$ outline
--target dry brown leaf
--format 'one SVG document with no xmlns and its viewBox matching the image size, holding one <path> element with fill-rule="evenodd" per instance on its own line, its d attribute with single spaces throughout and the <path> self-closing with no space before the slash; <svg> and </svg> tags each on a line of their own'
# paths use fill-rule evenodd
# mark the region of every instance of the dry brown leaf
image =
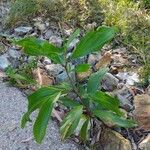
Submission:
<svg viewBox="0 0 150 150">
<path fill-rule="evenodd" d="M 96 65 L 97 66 L 95 66 L 97 70 L 101 68 L 102 67 L 104 67 L 110 64 L 112 59 L 112 57 L 111 59 L 112 55 L 111 51 L 109 51 L 105 53 Z"/>
<path fill-rule="evenodd" d="M 150 96 L 147 94 L 141 94 L 143 95 L 138 95 L 134 97 L 134 101 L 135 109 L 134 114 L 137 121 L 139 125 L 139 127 L 140 127 L 146 130 L 150 130 Z"/>
<path fill-rule="evenodd" d="M 36 68 L 38 69 L 36 69 L 33 71 L 33 75 L 38 84 L 44 86 L 48 86 L 54 84 L 54 78 L 53 77 L 49 77 L 47 73 L 46 73 L 44 69 Z"/>
<path fill-rule="evenodd" d="M 113 62 L 114 60 L 114 64 L 126 65 L 129 64 L 128 59 L 123 56 L 124 55 L 118 54 L 113 54 L 112 57 Z"/>
<path fill-rule="evenodd" d="M 90 69 L 86 72 L 81 73 L 77 73 L 77 78 L 80 82 L 81 81 L 86 78 L 89 77 L 92 73 L 92 69 Z"/>
<path fill-rule="evenodd" d="M 54 109 L 53 110 L 52 115 L 57 118 L 58 121 L 61 122 L 62 122 L 62 118 L 60 117 L 62 117 L 59 111 L 58 111 Z"/>
</svg>

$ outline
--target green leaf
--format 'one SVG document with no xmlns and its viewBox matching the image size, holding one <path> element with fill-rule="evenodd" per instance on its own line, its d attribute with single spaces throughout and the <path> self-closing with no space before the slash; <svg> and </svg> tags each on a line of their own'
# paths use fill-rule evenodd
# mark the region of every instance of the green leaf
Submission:
<svg viewBox="0 0 150 150">
<path fill-rule="evenodd" d="M 64 91 L 68 92 L 72 90 L 72 86 L 68 83 L 66 82 L 62 82 L 58 85 L 53 86 L 56 87 L 58 89 L 64 90 Z"/>
<path fill-rule="evenodd" d="M 26 37 L 26 38 L 16 41 L 15 44 L 16 44 L 23 47 L 25 53 L 33 56 L 45 56 L 51 59 L 55 62 L 57 63 L 61 63 L 63 55 L 62 54 L 62 50 L 60 48 L 56 47 L 55 46 L 51 44 L 46 41 L 41 40 L 34 37 Z"/>
<path fill-rule="evenodd" d="M 38 143 L 41 143 L 45 135 L 47 126 L 53 109 L 55 103 L 59 98 L 61 94 L 61 92 L 57 93 L 51 96 L 50 99 L 47 99 L 40 108 L 39 113 L 34 125 L 33 130 L 34 135 L 35 139 Z"/>
<path fill-rule="evenodd" d="M 85 63 L 86 64 L 81 64 L 77 66 L 76 66 L 75 70 L 77 73 L 80 72 L 85 72 L 89 70 L 90 69 L 90 65 Z"/>
<path fill-rule="evenodd" d="M 80 118 L 80 120 L 74 134 L 77 135 L 79 135 L 82 127 L 86 120 L 87 120 L 87 116 L 83 114 L 82 114 Z"/>
<path fill-rule="evenodd" d="M 30 120 L 30 118 L 29 117 L 32 112 L 41 107 L 44 102 L 51 98 L 51 96 L 61 91 L 61 90 L 56 88 L 50 87 L 46 87 L 42 88 L 38 90 L 29 96 L 28 97 L 28 111 L 23 115 L 21 123 L 21 127 L 24 128 L 28 120 L 29 122 Z"/>
<path fill-rule="evenodd" d="M 74 133 L 74 132 L 77 127 L 80 120 L 81 116 L 83 112 L 83 106 L 77 106 L 73 108 L 67 115 L 63 121 L 61 125 L 60 131 L 62 136 L 62 138 L 63 140 L 67 138 Z"/>
<path fill-rule="evenodd" d="M 96 92 L 99 88 L 100 87 L 100 83 L 105 75 L 108 71 L 110 69 L 106 68 L 103 68 L 98 71 L 92 74 L 89 78 L 87 86 L 87 91 L 88 93 L 92 93 Z"/>
<path fill-rule="evenodd" d="M 84 139 L 84 141 L 88 140 L 89 134 L 88 132 L 90 128 L 90 118 L 88 117 L 87 116 L 86 120 L 83 125 L 80 131 L 80 135 L 83 141 Z"/>
<path fill-rule="evenodd" d="M 95 116 L 102 120 L 105 124 L 109 125 L 122 127 L 127 128 L 135 127 L 136 125 L 136 124 L 133 120 L 129 119 L 124 119 L 126 118 L 121 117 L 114 113 L 110 111 L 104 110 L 95 110 L 94 113 Z"/>
<path fill-rule="evenodd" d="M 63 51 L 62 49 L 57 47 L 52 44 L 48 43 L 50 42 L 44 41 L 43 42 L 43 46 L 42 47 L 43 51 L 43 55 L 49 58 L 55 62 L 56 63 L 60 63 L 60 64 L 64 62 L 64 58 Z"/>
<path fill-rule="evenodd" d="M 60 98 L 61 103 L 65 106 L 71 108 L 73 108 L 77 106 L 81 106 L 81 104 L 76 101 L 71 99 L 67 97 L 64 97 Z"/>
<path fill-rule="evenodd" d="M 91 95 L 91 100 L 94 100 L 92 101 L 97 103 L 105 109 L 110 110 L 114 112 L 119 115 L 122 115 L 122 113 L 119 109 L 119 100 L 115 98 L 114 98 L 111 96 L 110 96 L 107 94 L 101 91 L 97 92 L 95 94 Z"/>
<path fill-rule="evenodd" d="M 114 28 L 110 27 L 102 26 L 103 27 L 99 27 L 96 31 L 91 31 L 84 36 L 81 40 L 79 44 L 77 46 L 73 53 L 72 57 L 71 58 L 73 59 L 84 56 L 88 54 L 99 50 L 108 42 L 114 38 L 116 31 Z"/>
<path fill-rule="evenodd" d="M 66 44 L 66 48 L 69 48 L 70 43 L 80 34 L 80 29 L 76 29 L 73 33 L 69 38 Z"/>
<path fill-rule="evenodd" d="M 15 80 L 16 81 L 22 81 L 28 84 L 32 83 L 33 85 L 35 82 L 35 81 L 31 79 L 25 75 L 24 75 L 17 73 L 17 71 L 10 66 L 8 68 L 7 66 L 6 72 L 6 76 L 7 74 L 10 78 Z"/>
<path fill-rule="evenodd" d="M 35 105 L 39 100 L 41 102 L 43 98 L 48 98 L 52 95 L 61 91 L 61 90 L 54 87 L 44 87 L 42 88 L 41 88 L 29 96 L 28 95 L 28 100 L 29 104 L 28 105 L 28 109 L 32 108 L 34 104 Z"/>
</svg>

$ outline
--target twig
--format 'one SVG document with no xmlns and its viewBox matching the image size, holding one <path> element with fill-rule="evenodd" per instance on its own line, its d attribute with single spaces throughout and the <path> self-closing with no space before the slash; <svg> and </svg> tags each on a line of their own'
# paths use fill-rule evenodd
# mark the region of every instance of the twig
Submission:
<svg viewBox="0 0 150 150">
<path fill-rule="evenodd" d="M 39 66 L 37 69 L 37 73 L 39 81 L 39 84 L 42 85 L 42 78 Z"/>
<path fill-rule="evenodd" d="M 70 82 L 73 88 L 73 92 L 74 90 L 75 94 L 77 94 L 77 95 L 80 99 L 82 102 L 82 97 L 79 95 L 77 90 L 69 74 L 66 66 L 64 66 L 65 69 Z"/>
<path fill-rule="evenodd" d="M 57 118 L 59 122 L 62 122 L 62 120 L 58 113 L 54 108 L 53 110 L 53 115 Z"/>
<path fill-rule="evenodd" d="M 26 139 L 21 141 L 21 143 L 26 143 L 32 140 L 33 138 L 34 137 L 30 137 Z"/>
</svg>

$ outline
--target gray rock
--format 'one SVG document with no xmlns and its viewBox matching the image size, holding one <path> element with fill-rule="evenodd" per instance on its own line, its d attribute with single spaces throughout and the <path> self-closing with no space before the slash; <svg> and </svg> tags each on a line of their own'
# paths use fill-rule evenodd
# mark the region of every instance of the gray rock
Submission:
<svg viewBox="0 0 150 150">
<path fill-rule="evenodd" d="M 31 123 L 27 124 L 27 125 L 23 131 L 20 127 L 20 120 L 24 112 L 26 111 L 27 107 L 27 100 L 18 89 L 12 87 L 8 87 L 5 83 L 0 83 L 0 150 L 51 150 L 77 150 L 81 148 L 78 145 L 73 142 L 68 140 L 65 142 L 61 141 L 58 127 L 56 123 L 51 121 L 48 126 L 46 136 L 42 144 L 38 144 L 33 140 L 32 135 L 32 127 Z M 31 117 L 34 121 L 34 117 L 36 114 Z"/>
<path fill-rule="evenodd" d="M 64 72 L 64 69 L 61 65 L 57 64 L 49 64 L 51 65 L 46 65 L 45 68 L 50 76 L 51 76 L 51 75 L 55 77 L 61 73 Z"/>
<path fill-rule="evenodd" d="M 136 94 L 138 95 L 134 96 L 134 108 L 135 108 L 133 112 L 133 114 L 136 121 L 137 119 L 138 126 L 140 129 L 144 129 L 145 131 L 149 131 L 150 129 L 150 95 L 146 94 Z"/>
<path fill-rule="evenodd" d="M 69 83 L 69 79 L 67 73 L 65 71 L 61 73 L 62 74 L 57 75 L 56 80 L 58 83 L 61 82 L 68 81 Z M 73 72 L 72 71 L 69 75 L 73 83 L 74 81 L 75 83 L 75 73 Z"/>
<path fill-rule="evenodd" d="M 90 54 L 88 58 L 88 64 L 95 65 L 97 61 L 98 62 L 101 58 L 102 57 L 101 54 Z"/>
<path fill-rule="evenodd" d="M 65 71 L 61 73 L 62 74 L 57 75 L 56 80 L 58 82 L 62 82 L 68 80 L 68 77 L 66 72 Z"/>
<path fill-rule="evenodd" d="M 44 37 L 46 40 L 49 40 L 52 35 L 54 34 L 52 30 L 50 29 L 46 31 Z"/>
<path fill-rule="evenodd" d="M 1 55 L 0 58 L 0 70 L 5 70 L 10 64 L 10 63 L 7 57 L 9 57 L 5 54 L 3 55 Z"/>
<path fill-rule="evenodd" d="M 20 58 L 21 56 L 21 52 L 11 48 L 8 50 L 8 54 L 11 58 L 16 59 Z"/>
<path fill-rule="evenodd" d="M 15 28 L 14 31 L 15 35 L 21 36 L 26 34 L 32 31 L 34 29 L 31 27 L 17 27 L 19 28 Z"/>
<path fill-rule="evenodd" d="M 36 22 L 34 25 L 36 28 L 42 32 L 45 30 L 46 30 L 46 25 L 43 23 L 39 21 L 40 22 Z"/>
<path fill-rule="evenodd" d="M 139 75 L 137 73 L 133 72 L 120 72 L 117 74 L 117 78 L 118 77 L 127 83 L 125 84 L 127 85 L 131 85 L 132 87 L 135 83 L 139 83 L 140 82 L 139 77 Z"/>
<path fill-rule="evenodd" d="M 139 145 L 140 150 L 150 150 L 150 133 Z"/>
<path fill-rule="evenodd" d="M 103 89 L 107 90 L 108 91 L 112 91 L 117 88 L 117 86 L 119 82 L 119 81 L 116 77 L 109 73 L 106 73 L 106 74 L 102 82 L 102 85 Z"/>
<path fill-rule="evenodd" d="M 57 47 L 61 47 L 62 45 L 62 41 L 61 37 L 54 35 L 49 38 L 49 42 L 57 46 Z"/>
<path fill-rule="evenodd" d="M 86 62 L 87 58 L 87 56 L 83 56 L 85 57 L 81 57 L 76 59 L 72 61 L 72 64 L 75 65 L 81 64 Z M 69 53 L 69 55 L 70 55 L 70 54 Z"/>
<path fill-rule="evenodd" d="M 123 86 L 120 90 L 116 90 L 114 93 L 117 98 L 118 98 L 120 102 L 120 106 L 126 110 L 127 111 L 129 111 L 133 109 L 133 107 L 131 103 L 132 99 L 133 101 L 133 96 L 129 89 L 125 86 Z"/>
<path fill-rule="evenodd" d="M 100 140 L 98 146 L 97 144 L 97 149 L 99 150 L 103 149 L 101 150 L 132 150 L 130 141 L 124 138 L 122 135 L 115 131 L 108 129 L 104 129 L 101 134 L 100 136 Z"/>
<path fill-rule="evenodd" d="M 0 43 L 0 54 L 3 54 L 4 53 L 6 49 L 5 50 L 5 46 Z"/>
</svg>

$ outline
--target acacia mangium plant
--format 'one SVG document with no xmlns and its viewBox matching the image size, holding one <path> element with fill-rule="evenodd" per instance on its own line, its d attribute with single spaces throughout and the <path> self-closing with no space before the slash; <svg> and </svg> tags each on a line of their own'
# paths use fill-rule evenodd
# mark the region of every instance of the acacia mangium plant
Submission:
<svg viewBox="0 0 150 150">
<path fill-rule="evenodd" d="M 42 87 L 32 94 L 28 96 L 28 111 L 23 115 L 21 123 L 21 127 L 24 128 L 27 122 L 31 121 L 30 116 L 35 110 L 39 110 L 39 112 L 35 122 L 33 126 L 33 132 L 36 142 L 41 143 L 45 135 L 47 126 L 52 114 L 57 102 L 58 104 L 68 107 L 68 112 L 65 117 L 61 123 L 60 132 L 63 140 L 69 137 L 73 134 L 78 130 L 79 135 L 83 141 L 88 140 L 89 135 L 93 120 L 96 119 L 101 120 L 105 124 L 127 128 L 135 126 L 135 122 L 132 120 L 124 118 L 124 114 L 120 111 L 118 99 L 115 98 L 101 91 L 101 82 L 103 78 L 108 71 L 108 68 L 103 68 L 93 73 L 88 77 L 87 82 L 82 83 L 77 80 L 73 81 L 72 77 L 69 75 L 73 72 L 79 73 L 88 71 L 92 66 L 86 63 L 82 64 L 76 65 L 74 69 L 71 69 L 70 64 L 73 60 L 83 57 L 91 53 L 94 53 L 98 51 L 108 42 L 113 39 L 116 33 L 115 29 L 111 27 L 102 26 L 93 31 L 88 32 L 80 41 L 76 47 L 69 56 L 67 51 L 71 42 L 80 34 L 80 30 L 78 29 L 66 40 L 61 48 L 55 46 L 51 44 L 47 41 L 42 40 L 32 37 L 27 37 L 23 39 L 16 41 L 16 44 L 22 47 L 25 53 L 34 56 L 46 56 L 54 62 L 52 63 L 60 64 L 63 66 L 68 76 L 69 81 L 61 83 L 60 84 L 46 87 Z M 70 92 L 74 92 L 77 96 L 76 100 L 68 96 Z"/>
</svg>

